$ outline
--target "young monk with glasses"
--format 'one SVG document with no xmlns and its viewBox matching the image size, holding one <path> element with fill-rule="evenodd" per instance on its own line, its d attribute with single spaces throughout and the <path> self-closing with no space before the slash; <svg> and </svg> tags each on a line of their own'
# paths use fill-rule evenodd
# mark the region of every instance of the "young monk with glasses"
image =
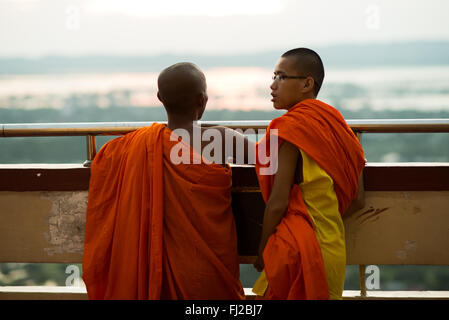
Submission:
<svg viewBox="0 0 449 320">
<path fill-rule="evenodd" d="M 297 48 L 284 53 L 275 66 L 271 92 L 274 109 L 288 110 L 284 115 L 271 121 L 264 138 L 256 146 L 256 169 L 262 194 L 266 204 L 258 259 L 254 265 L 257 270 L 262 272 L 253 289 L 256 294 L 266 299 L 341 299 L 344 285 L 346 260 L 345 239 L 342 216 L 363 207 L 362 171 L 365 165 L 364 152 L 357 138 L 340 113 L 333 107 L 316 99 L 324 79 L 324 68 L 321 59 L 317 53 L 307 48 Z M 267 164 L 259 162 L 261 152 L 266 152 L 265 147 L 275 135 L 278 140 L 277 171 L 270 174 L 262 173 Z"/>
</svg>

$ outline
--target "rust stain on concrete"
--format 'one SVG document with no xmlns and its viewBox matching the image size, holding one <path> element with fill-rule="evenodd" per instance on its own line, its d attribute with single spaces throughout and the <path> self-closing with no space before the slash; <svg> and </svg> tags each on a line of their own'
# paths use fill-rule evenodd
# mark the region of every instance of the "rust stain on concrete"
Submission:
<svg viewBox="0 0 449 320">
<path fill-rule="evenodd" d="M 415 253 L 417 245 L 417 241 L 415 240 L 406 240 L 404 243 L 404 248 L 405 249 L 396 251 L 396 255 L 398 259 L 403 260 L 409 257 L 410 255 Z"/>
<path fill-rule="evenodd" d="M 383 212 L 387 211 L 389 208 L 390 207 L 382 208 L 375 208 L 371 206 L 369 209 L 363 212 L 356 218 L 357 220 L 363 218 L 360 222 L 360 224 L 362 224 L 367 221 L 371 219 L 373 219 L 370 221 L 375 221 L 379 219 L 378 215 Z"/>
<path fill-rule="evenodd" d="M 412 210 L 412 214 L 417 214 L 422 212 L 420 211 L 422 211 L 420 207 L 416 206 L 414 206 Z"/>
</svg>

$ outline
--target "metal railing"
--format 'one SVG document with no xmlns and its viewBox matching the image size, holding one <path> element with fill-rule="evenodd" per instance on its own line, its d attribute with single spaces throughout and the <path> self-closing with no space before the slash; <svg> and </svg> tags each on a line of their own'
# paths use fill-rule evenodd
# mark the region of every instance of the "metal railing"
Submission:
<svg viewBox="0 0 449 320">
<path fill-rule="evenodd" d="M 0 124 L 0 137 L 37 137 L 60 136 L 86 136 L 87 152 L 87 160 L 84 165 L 88 166 L 95 156 L 96 152 L 96 136 L 107 136 L 122 135 L 150 125 L 154 122 L 95 122 L 73 123 L 33 123 L 11 124 Z M 345 120 L 360 140 L 363 133 L 449 133 L 449 119 L 371 119 L 367 120 Z M 198 124 L 205 125 L 218 125 L 228 127 L 234 129 L 256 129 L 254 130 L 266 129 L 270 121 L 268 120 L 255 120 L 251 121 L 198 121 Z M 359 265 L 361 293 L 362 297 L 366 296 L 365 279 L 365 265 Z M 164 121 L 156 121 L 160 123 L 167 123 Z"/>
<path fill-rule="evenodd" d="M 91 122 L 69 123 L 38 123 L 0 124 L 0 137 L 52 136 L 69 136 L 92 135 L 117 135 L 129 133 L 142 127 L 151 125 L 154 122 Z M 449 119 L 371 119 L 367 120 L 345 120 L 355 132 L 378 133 L 394 133 L 417 132 L 449 132 Z M 198 121 L 198 124 L 211 125 L 219 125 L 235 129 L 264 129 L 269 125 L 270 120 L 252 120 L 250 121 Z M 166 123 L 165 121 L 157 121 L 155 122 Z"/>
<path fill-rule="evenodd" d="M 85 164 L 87 165 L 94 159 L 96 152 L 96 145 L 95 136 L 101 135 L 105 136 L 122 135 L 150 125 L 154 122 L 81 122 L 79 123 L 38 123 L 0 124 L 0 137 L 34 137 L 57 136 L 86 136 L 87 154 L 87 160 Z M 365 120 L 345 120 L 348 124 L 357 135 L 360 141 L 362 133 L 434 133 L 449 132 L 449 119 L 367 119 Z M 218 125 L 228 127 L 234 129 L 256 129 L 254 130 L 266 129 L 270 121 L 268 120 L 254 120 L 250 121 L 198 121 L 198 124 L 205 125 Z M 162 123 L 166 121 L 156 121 Z"/>
</svg>

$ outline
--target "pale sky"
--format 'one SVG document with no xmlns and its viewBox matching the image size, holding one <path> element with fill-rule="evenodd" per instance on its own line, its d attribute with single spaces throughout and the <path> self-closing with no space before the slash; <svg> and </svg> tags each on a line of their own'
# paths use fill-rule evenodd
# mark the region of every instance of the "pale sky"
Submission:
<svg viewBox="0 0 449 320">
<path fill-rule="evenodd" d="M 86 55 L 90 54 L 127 55 L 150 55 L 163 53 L 184 54 L 227 54 L 250 53 L 268 50 L 284 51 L 289 48 L 303 46 L 324 46 L 347 43 L 398 42 L 418 40 L 449 40 L 449 0 L 318 0 L 163 0 L 159 1 L 145 0 L 0 0 L 0 57 L 29 57 L 49 55 Z"/>
</svg>

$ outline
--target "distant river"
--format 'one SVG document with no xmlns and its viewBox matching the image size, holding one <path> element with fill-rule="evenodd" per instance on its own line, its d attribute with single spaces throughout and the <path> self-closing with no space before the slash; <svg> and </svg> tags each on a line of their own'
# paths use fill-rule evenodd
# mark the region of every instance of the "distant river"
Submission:
<svg viewBox="0 0 449 320">
<path fill-rule="evenodd" d="M 102 107 L 116 106 L 120 107 L 133 106 L 156 106 L 161 105 L 156 96 L 157 88 L 157 73 L 120 73 L 43 74 L 39 75 L 0 75 L 0 108 L 40 108 L 44 107 L 61 108 L 74 105 L 89 106 L 96 105 Z M 449 65 L 444 66 L 418 67 L 384 67 L 353 69 L 327 69 L 325 81 L 319 98 L 338 107 L 353 109 L 363 108 L 404 110 L 408 109 L 429 110 L 449 110 Z M 216 68 L 204 70 L 207 78 L 209 99 L 208 108 L 237 110 L 264 109 L 268 111 L 271 107 L 270 97 L 271 69 L 248 67 L 237 67 L 235 68 Z"/>
</svg>

